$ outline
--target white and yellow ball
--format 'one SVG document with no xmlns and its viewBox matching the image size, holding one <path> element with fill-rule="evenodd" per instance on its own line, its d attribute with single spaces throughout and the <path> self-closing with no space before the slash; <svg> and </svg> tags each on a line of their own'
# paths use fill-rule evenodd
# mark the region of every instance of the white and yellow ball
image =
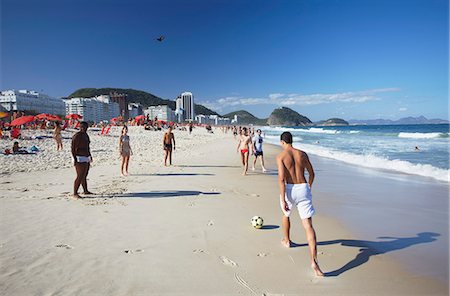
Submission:
<svg viewBox="0 0 450 296">
<path fill-rule="evenodd" d="M 258 229 L 262 228 L 263 224 L 263 218 L 258 216 L 254 216 L 251 220 L 251 223 L 254 228 Z"/>
</svg>

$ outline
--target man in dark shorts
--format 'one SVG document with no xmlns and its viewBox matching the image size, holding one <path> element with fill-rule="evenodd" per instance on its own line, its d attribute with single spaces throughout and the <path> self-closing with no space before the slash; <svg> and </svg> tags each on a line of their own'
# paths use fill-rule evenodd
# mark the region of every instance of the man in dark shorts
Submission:
<svg viewBox="0 0 450 296">
<path fill-rule="evenodd" d="M 254 158 L 252 170 L 256 170 L 255 169 L 256 162 L 258 157 L 260 157 L 261 164 L 262 170 L 263 172 L 267 172 L 264 165 L 264 159 L 262 145 L 263 147 L 263 138 L 261 135 L 261 131 L 259 128 L 256 132 L 256 134 L 253 138 L 252 143 L 253 143 L 254 153 L 255 158 Z"/>
<path fill-rule="evenodd" d="M 174 135 L 172 132 L 172 126 L 169 126 L 168 131 L 164 134 L 163 141 L 163 148 L 165 152 L 164 165 L 167 166 L 167 158 L 169 158 L 169 162 L 171 166 L 172 164 L 172 150 L 175 150 L 175 140 Z"/>
<path fill-rule="evenodd" d="M 87 183 L 87 177 L 89 170 L 90 166 L 90 162 L 92 162 L 92 158 L 90 150 L 90 140 L 88 134 L 87 135 L 88 123 L 86 122 L 80 122 L 80 131 L 75 134 L 72 138 L 72 149 L 71 149 L 77 176 L 74 182 L 74 189 L 73 194 L 74 198 L 80 198 L 78 191 L 81 184 L 84 191 L 83 193 L 87 195 L 93 194 L 88 190 Z"/>
</svg>

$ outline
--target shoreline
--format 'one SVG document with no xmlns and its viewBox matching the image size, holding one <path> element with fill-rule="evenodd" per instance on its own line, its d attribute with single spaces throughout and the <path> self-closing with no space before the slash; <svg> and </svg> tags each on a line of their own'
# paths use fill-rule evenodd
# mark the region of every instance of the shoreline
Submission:
<svg viewBox="0 0 450 296">
<path fill-rule="evenodd" d="M 344 240 L 356 242 L 361 238 L 351 233 L 343 220 L 330 218 L 322 201 L 329 193 L 321 191 L 319 182 L 313 188 L 314 202 L 318 213 L 314 219 L 319 242 L 331 242 L 318 246 L 320 266 L 326 272 L 334 272 L 334 276 L 316 278 L 310 268 L 304 233 L 298 215 L 293 215 L 291 234 L 296 247 L 289 249 L 281 247 L 281 211 L 279 207 L 275 160 L 276 147 L 265 146 L 268 174 L 250 171 L 248 176 L 242 178 L 236 143 L 230 134 L 207 135 L 196 129 L 191 140 L 187 134 L 176 131 L 177 141 L 173 167 L 162 168 L 162 151 L 144 153 L 142 162 L 138 157 L 130 159 L 130 177 L 119 177 L 119 164 L 95 163 L 89 175 L 90 188 L 99 196 L 75 201 L 63 193 L 70 192 L 75 173 L 72 167 L 45 172 L 16 173 L 2 176 L 1 199 L 2 205 L 0 255 L 0 291 L 5 295 L 30 294 L 106 294 L 113 295 L 136 294 L 181 294 L 186 295 L 211 294 L 290 294 L 417 295 L 426 294 L 445 295 L 449 288 L 437 279 L 408 272 L 390 258 L 390 254 L 380 254 L 357 266 L 346 266 L 359 255 L 359 248 L 342 246 Z M 255 214 L 263 217 L 266 228 L 257 231 L 251 227 L 250 220 Z M 195 142 L 204 137 L 209 137 L 201 146 Z M 338 209 L 334 202 L 328 207 Z M 331 182 L 327 189 L 333 191 Z"/>
</svg>

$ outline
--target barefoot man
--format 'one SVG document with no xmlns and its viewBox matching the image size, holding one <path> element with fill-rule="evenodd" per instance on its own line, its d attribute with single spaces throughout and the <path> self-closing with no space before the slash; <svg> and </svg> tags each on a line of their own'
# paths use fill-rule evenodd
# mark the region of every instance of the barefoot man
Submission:
<svg viewBox="0 0 450 296">
<path fill-rule="evenodd" d="M 320 269 L 317 259 L 317 252 L 316 235 L 312 223 L 312 216 L 315 211 L 312 204 L 312 200 L 311 189 L 314 178 L 314 171 L 312 166 L 306 153 L 291 146 L 293 141 L 291 132 L 283 132 L 280 139 L 283 150 L 277 157 L 278 174 L 280 194 L 280 204 L 283 212 L 282 221 L 284 237 L 282 241 L 283 245 L 289 248 L 291 243 L 290 238 L 290 221 L 289 217 L 291 212 L 292 207 L 296 206 L 298 210 L 306 235 L 309 247 L 311 262 L 311 266 L 317 276 L 322 276 L 324 275 Z M 308 184 L 306 181 L 304 174 L 305 169 L 309 172 Z"/>
<path fill-rule="evenodd" d="M 261 135 L 261 131 L 259 128 L 256 133 L 257 133 L 253 138 L 252 144 L 253 144 L 254 157 L 252 170 L 254 171 L 255 169 L 256 162 L 258 157 L 260 156 L 261 165 L 262 169 L 263 172 L 267 172 L 264 165 L 264 159 L 262 145 L 263 147 L 263 138 Z"/>
<path fill-rule="evenodd" d="M 247 128 L 245 127 L 244 127 L 240 136 L 240 137 L 237 148 L 238 154 L 240 151 L 242 163 L 244 167 L 244 169 L 242 175 L 246 175 L 248 168 L 249 150 L 251 146 L 252 148 L 251 142 L 251 138 L 248 134 Z"/>
<path fill-rule="evenodd" d="M 172 132 L 172 126 L 169 126 L 168 131 L 164 134 L 163 141 L 163 148 L 165 152 L 164 165 L 167 166 L 167 158 L 169 158 L 169 162 L 171 166 L 172 164 L 172 150 L 175 150 L 175 138 L 173 133 Z M 173 141 L 173 145 L 172 143 Z"/>
<path fill-rule="evenodd" d="M 87 177 L 92 159 L 89 144 L 90 146 L 90 140 L 88 134 L 87 135 L 88 123 L 86 122 L 80 122 L 80 131 L 75 134 L 72 139 L 72 155 L 77 176 L 74 182 L 74 189 L 73 194 L 74 198 L 80 198 L 78 191 L 81 184 L 86 195 L 93 194 L 88 190 L 87 183 Z"/>
</svg>

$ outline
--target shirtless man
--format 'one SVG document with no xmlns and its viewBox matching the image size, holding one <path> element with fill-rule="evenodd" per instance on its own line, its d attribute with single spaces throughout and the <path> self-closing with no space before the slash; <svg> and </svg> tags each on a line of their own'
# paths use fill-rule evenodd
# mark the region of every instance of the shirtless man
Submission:
<svg viewBox="0 0 450 296">
<path fill-rule="evenodd" d="M 74 182 L 74 189 L 73 194 L 74 198 L 80 198 L 78 190 L 81 184 L 85 194 L 89 195 L 94 193 L 89 192 L 87 185 L 87 177 L 89 170 L 90 166 L 90 162 L 92 162 L 92 158 L 89 145 L 90 145 L 90 140 L 88 134 L 87 135 L 88 123 L 86 122 L 80 122 L 80 131 L 75 134 L 72 139 L 72 156 L 74 161 L 74 165 L 76 170 L 77 176 Z"/>
<path fill-rule="evenodd" d="M 165 152 L 165 156 L 164 161 L 165 166 L 167 166 L 167 158 L 169 158 L 169 162 L 171 166 L 172 164 L 172 149 L 175 150 L 175 138 L 173 133 L 172 132 L 172 126 L 169 126 L 168 131 L 164 134 L 163 141 L 163 148 Z M 173 141 L 173 145 L 172 143 Z"/>
<path fill-rule="evenodd" d="M 248 134 L 247 129 L 248 128 L 244 127 L 240 136 L 240 137 L 237 148 L 237 152 L 241 154 L 241 158 L 244 169 L 242 175 L 246 175 L 248 169 L 249 149 L 252 149 L 251 141 L 251 137 Z"/>
<path fill-rule="evenodd" d="M 284 237 L 282 241 L 283 245 L 289 248 L 291 244 L 290 237 L 290 221 L 289 217 L 293 206 L 297 206 L 302 223 L 305 230 L 308 243 L 311 261 L 311 266 L 317 276 L 324 276 L 318 264 L 317 257 L 317 250 L 316 235 L 312 223 L 312 216 L 315 211 L 312 204 L 312 200 L 311 189 L 314 178 L 314 171 L 312 166 L 306 153 L 292 147 L 292 134 L 289 132 L 283 132 L 280 138 L 283 151 L 277 156 L 278 176 L 278 180 L 280 192 L 280 205 L 283 212 L 282 221 Z M 309 174 L 308 182 L 307 184 L 304 174 L 306 168 Z"/>
</svg>

